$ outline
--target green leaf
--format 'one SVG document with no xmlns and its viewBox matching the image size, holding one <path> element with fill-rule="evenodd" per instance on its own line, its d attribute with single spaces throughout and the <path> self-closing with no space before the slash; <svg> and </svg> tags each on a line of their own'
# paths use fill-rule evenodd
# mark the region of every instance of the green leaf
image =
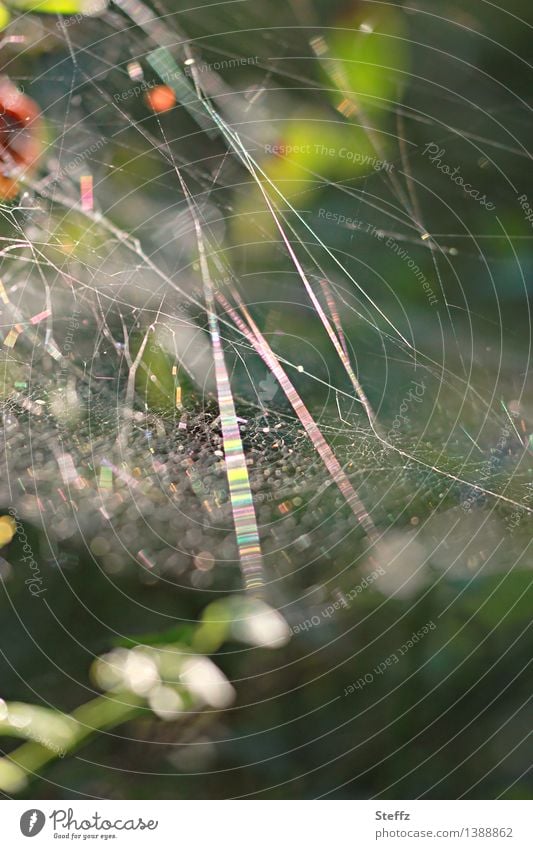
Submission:
<svg viewBox="0 0 533 849">
<path fill-rule="evenodd" d="M 152 410 L 172 410 L 176 404 L 176 386 L 172 371 L 173 363 L 168 354 L 153 340 L 146 348 L 141 361 L 141 367 L 136 374 L 136 389 Z"/>
<path fill-rule="evenodd" d="M 10 0 L 9 4 L 11 7 L 21 11 L 38 13 L 39 14 L 57 14 L 70 15 L 85 14 L 90 11 L 90 8 L 85 0 Z"/>
<path fill-rule="evenodd" d="M 4 5 L 0 3 L 0 31 L 4 29 L 10 21 L 11 16 L 7 9 Z"/>
<path fill-rule="evenodd" d="M 367 113 L 380 105 L 377 115 L 391 102 L 397 102 L 399 92 L 405 86 L 409 64 L 408 36 L 402 12 L 392 7 L 375 9 L 369 14 L 365 8 L 364 13 L 359 10 L 343 18 L 329 40 L 327 56 L 323 60 L 324 69 L 328 77 L 339 89 L 340 97 L 352 99 L 356 112 L 361 105 Z M 338 106 L 338 96 L 334 99 Z"/>
<path fill-rule="evenodd" d="M 161 632 L 147 633 L 130 637 L 119 638 L 113 641 L 113 646 L 129 648 L 139 645 L 145 646 L 176 644 L 188 645 L 192 644 L 194 632 L 194 626 L 181 624 L 172 627 Z"/>
</svg>

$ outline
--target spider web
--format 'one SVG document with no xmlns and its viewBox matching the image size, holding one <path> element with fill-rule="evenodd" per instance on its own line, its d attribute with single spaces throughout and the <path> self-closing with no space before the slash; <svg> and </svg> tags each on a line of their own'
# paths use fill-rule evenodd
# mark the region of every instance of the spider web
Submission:
<svg viewBox="0 0 533 849">
<path fill-rule="evenodd" d="M 334 562 L 333 582 L 360 557 L 380 560 L 391 527 L 428 520 L 441 510 L 529 513 L 528 406 L 524 404 L 529 346 L 501 341 L 509 320 L 493 270 L 504 242 L 520 285 L 523 267 L 501 218 L 481 219 L 473 201 L 463 219 L 448 201 L 453 187 L 445 184 L 442 208 L 448 231 L 433 227 L 427 158 L 422 169 L 420 129 L 443 148 L 451 138 L 461 144 L 455 161 L 489 163 L 500 176 L 499 195 L 515 191 L 515 175 L 525 154 L 518 128 L 503 125 L 505 105 L 472 125 L 470 103 L 447 89 L 439 93 L 456 111 L 457 127 L 425 111 L 430 84 L 420 75 L 412 82 L 412 101 L 380 102 L 392 129 L 383 134 L 369 103 L 340 100 L 342 109 L 331 107 L 331 89 L 350 86 L 329 58 L 328 32 L 317 36 L 317 23 L 306 4 L 295 4 L 278 27 L 267 28 L 248 4 L 210 6 L 209 23 L 199 10 L 186 15 L 123 0 L 95 19 L 42 21 L 33 43 L 52 39 L 55 51 L 30 78 L 20 72 L 29 44 L 18 45 L 4 67 L 41 105 L 49 130 L 39 174 L 24 178 L 24 193 L 15 205 L 3 205 L 3 358 L 5 461 L 3 499 L 65 544 L 81 535 L 111 575 L 133 559 L 145 581 L 161 579 L 224 592 L 241 584 L 236 570 L 213 570 L 214 563 L 243 566 L 244 582 L 252 590 L 266 582 L 279 605 L 288 602 L 285 587 L 303 571 L 312 576 L 317 567 L 308 550 L 320 538 L 319 556 Z M 283 136 L 293 90 L 305 99 L 309 132 L 319 103 L 328 112 L 324 122 L 363 129 L 368 145 L 353 178 L 334 176 L 326 153 L 320 164 L 301 162 L 285 183 L 272 178 L 271 164 L 287 157 L 271 149 Z M 406 298 L 396 284 L 407 268 L 417 268 L 436 301 Z M 481 313 L 472 310 L 465 280 L 480 261 L 488 294 Z M 172 89 L 178 106 L 169 114 L 150 111 L 145 97 L 163 82 Z M 231 86 L 231 70 L 246 72 L 242 89 Z M 500 346 L 486 357 L 487 338 L 500 333 Z M 253 44 L 254 55 L 239 49 L 241 36 Z"/>
</svg>

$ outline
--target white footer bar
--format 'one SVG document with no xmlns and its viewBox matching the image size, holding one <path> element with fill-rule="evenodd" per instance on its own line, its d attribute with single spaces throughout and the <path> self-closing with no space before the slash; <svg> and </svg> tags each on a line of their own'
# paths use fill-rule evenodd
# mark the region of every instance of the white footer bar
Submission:
<svg viewBox="0 0 533 849">
<path fill-rule="evenodd" d="M 370 847 L 404 847 L 415 849 L 450 847 L 529 849 L 533 846 L 530 821 L 533 805 L 526 801 L 255 801 L 82 801 L 4 801 L 1 806 L 2 845 L 7 848 L 23 846 L 35 848 L 76 844 L 122 848 L 135 847 L 214 849 L 332 849 L 366 849 Z"/>
</svg>

